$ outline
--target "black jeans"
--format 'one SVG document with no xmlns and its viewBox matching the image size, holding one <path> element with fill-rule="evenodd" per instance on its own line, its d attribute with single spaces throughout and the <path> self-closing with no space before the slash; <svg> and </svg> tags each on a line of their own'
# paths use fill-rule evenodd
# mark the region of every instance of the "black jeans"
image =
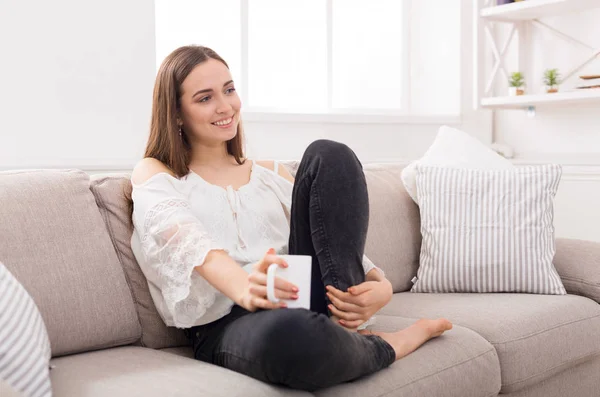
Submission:
<svg viewBox="0 0 600 397">
<path fill-rule="evenodd" d="M 214 322 L 189 329 L 196 359 L 219 365 L 263 381 L 309 391 L 331 386 L 375 372 L 390 365 L 396 358 L 392 347 L 378 336 L 351 333 L 329 320 L 324 285 L 332 285 L 341 290 L 363 282 L 365 277 L 362 262 L 368 224 L 368 194 L 362 166 L 352 150 L 345 145 L 327 140 L 319 140 L 311 144 L 304 153 L 295 180 L 292 202 L 289 247 L 289 254 L 311 255 L 313 259 L 311 310 L 301 309 L 263 310 L 251 313 L 235 305 L 230 314 Z"/>
</svg>

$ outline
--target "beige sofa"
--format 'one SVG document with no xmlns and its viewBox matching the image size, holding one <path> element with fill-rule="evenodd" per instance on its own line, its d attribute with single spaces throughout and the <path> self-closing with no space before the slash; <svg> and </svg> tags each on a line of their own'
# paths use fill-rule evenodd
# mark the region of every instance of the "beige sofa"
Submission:
<svg viewBox="0 0 600 397">
<path fill-rule="evenodd" d="M 127 217 L 122 191 L 128 183 L 127 175 L 90 175 L 78 170 L 31 170 L 0 172 L 0 258 L 32 295 L 41 311 L 49 332 L 53 354 L 51 376 L 54 393 L 56 397 L 123 396 L 308 396 L 312 394 L 266 384 L 237 373 L 192 359 L 192 351 L 181 330 L 165 327 L 156 312 L 144 278 L 130 250 L 131 223 Z M 569 294 L 565 296 L 502 293 L 492 294 L 420 294 L 408 292 L 417 270 L 420 244 L 418 207 L 409 198 L 400 181 L 401 164 L 371 164 L 365 166 L 370 195 L 371 213 L 367 255 L 386 272 L 394 287 L 395 294 L 391 303 L 378 314 L 375 329 L 394 330 L 405 327 L 422 317 L 446 317 L 454 323 L 454 328 L 442 336 L 428 342 L 412 354 L 374 375 L 313 393 L 318 396 L 377 396 L 486 397 L 500 394 L 516 397 L 600 396 L 600 243 L 558 239 L 555 264 Z M 4 395 L 9 393 L 7 385 L 0 385 Z"/>
</svg>

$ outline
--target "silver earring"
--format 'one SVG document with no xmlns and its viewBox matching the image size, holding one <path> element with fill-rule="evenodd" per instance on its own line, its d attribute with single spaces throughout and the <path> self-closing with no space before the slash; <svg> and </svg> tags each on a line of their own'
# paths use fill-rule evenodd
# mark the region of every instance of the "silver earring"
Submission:
<svg viewBox="0 0 600 397">
<path fill-rule="evenodd" d="M 180 125 L 179 127 L 179 134 L 181 138 L 182 136 L 182 129 Z"/>
</svg>

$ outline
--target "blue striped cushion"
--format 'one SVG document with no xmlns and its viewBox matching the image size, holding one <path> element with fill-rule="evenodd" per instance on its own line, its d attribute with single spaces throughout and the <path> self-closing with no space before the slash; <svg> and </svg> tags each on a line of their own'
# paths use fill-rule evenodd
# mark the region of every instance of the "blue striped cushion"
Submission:
<svg viewBox="0 0 600 397">
<path fill-rule="evenodd" d="M 422 243 L 418 273 L 411 291 L 440 293 L 455 292 L 505 292 L 551 294 L 566 294 L 565 288 L 552 262 L 555 252 L 553 217 L 553 201 L 560 181 L 562 170 L 559 165 L 546 165 L 519 167 L 509 170 L 488 170 L 460 169 L 418 165 L 416 172 L 417 192 L 420 205 Z"/>
<path fill-rule="evenodd" d="M 51 356 L 50 342 L 45 325 L 36 305 L 26 290 L 14 277 L 4 265 L 0 262 L 0 378 L 25 397 L 44 397 L 52 395 L 49 374 L 49 363 Z"/>
</svg>

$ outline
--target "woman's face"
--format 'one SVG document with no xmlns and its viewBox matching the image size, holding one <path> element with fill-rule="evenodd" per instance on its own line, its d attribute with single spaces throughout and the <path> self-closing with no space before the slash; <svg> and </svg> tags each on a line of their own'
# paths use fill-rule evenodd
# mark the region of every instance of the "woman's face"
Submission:
<svg viewBox="0 0 600 397">
<path fill-rule="evenodd" d="M 182 83 L 182 96 L 180 100 L 181 106 L 180 120 L 183 124 L 183 129 L 191 142 L 201 142 L 205 144 L 219 144 L 230 140 L 236 136 L 240 115 L 241 101 L 237 94 L 229 69 L 221 62 L 213 59 L 209 59 L 194 68 Z"/>
</svg>

